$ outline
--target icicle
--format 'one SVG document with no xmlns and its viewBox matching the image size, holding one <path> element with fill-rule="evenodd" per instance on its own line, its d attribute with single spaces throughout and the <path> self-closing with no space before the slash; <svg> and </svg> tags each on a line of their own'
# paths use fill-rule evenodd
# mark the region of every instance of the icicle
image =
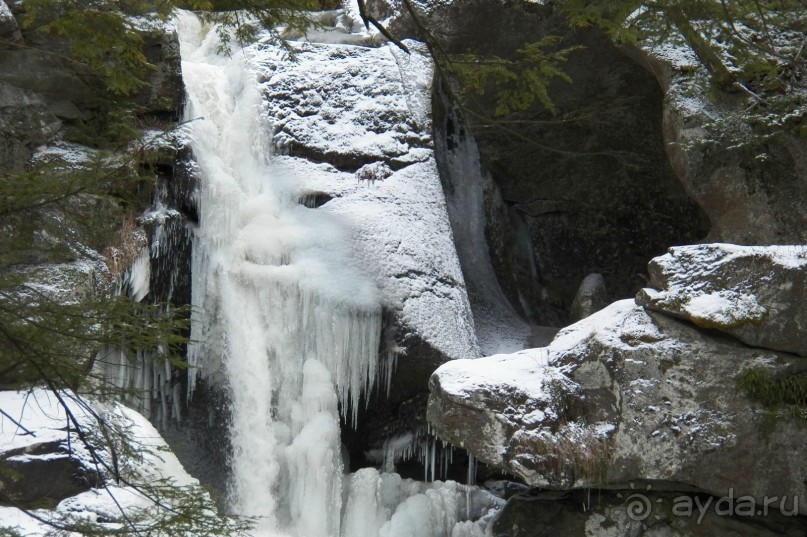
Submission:
<svg viewBox="0 0 807 537">
<path fill-rule="evenodd" d="M 475 457 L 472 453 L 468 452 L 468 465 L 466 495 L 466 518 L 470 519 L 471 499 L 470 494 L 473 486 L 476 484 L 476 479 L 477 465 Z"/>
<path fill-rule="evenodd" d="M 148 248 L 143 248 L 134 262 L 128 271 L 128 283 L 130 290 L 130 295 L 133 301 L 138 302 L 142 301 L 149 291 L 150 269 L 150 258 Z"/>
<path fill-rule="evenodd" d="M 437 447 L 437 441 L 434 437 L 432 441 L 431 452 L 431 457 L 430 466 L 431 474 L 430 472 L 431 482 L 435 481 L 435 462 Z"/>
</svg>

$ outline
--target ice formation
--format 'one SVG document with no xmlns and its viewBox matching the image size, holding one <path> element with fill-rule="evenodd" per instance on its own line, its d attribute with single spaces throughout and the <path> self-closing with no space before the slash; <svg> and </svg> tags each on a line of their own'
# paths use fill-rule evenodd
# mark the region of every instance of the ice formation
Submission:
<svg viewBox="0 0 807 537">
<path fill-rule="evenodd" d="M 375 384 L 377 371 L 388 386 L 393 357 L 378 370 L 382 304 L 376 284 L 351 261 L 351 232 L 337 216 L 300 204 L 298 178 L 271 163 L 271 129 L 252 67 L 257 49 L 247 48 L 229 57 L 219 54 L 216 32 L 202 27 L 195 16 L 185 13 L 178 20 L 188 101 L 185 120 L 191 120 L 189 138 L 201 174 L 198 198 L 200 221 L 195 233 L 193 257 L 193 344 L 189 350 L 189 365 L 207 375 L 221 370 L 230 389 L 232 461 L 230 508 L 236 513 L 260 518 L 256 535 L 387 537 L 413 535 L 425 537 L 477 535 L 485 522 L 464 523 L 471 512 L 480 516 L 498 502 L 487 494 L 455 483 L 420 484 L 367 468 L 351 477 L 343 476 L 339 420 L 354 421 L 361 396 Z"/>
<path fill-rule="evenodd" d="M 196 18 L 185 13 L 179 20 L 184 76 L 188 93 L 187 119 L 194 119 L 190 134 L 192 147 L 201 172 L 199 196 L 200 218 L 193 252 L 193 345 L 188 354 L 192 367 L 207 367 L 209 362 L 221 364 L 230 389 L 232 460 L 231 506 L 237 514 L 263 517 L 260 528 L 267 534 L 281 527 L 299 535 L 337 535 L 341 506 L 341 464 L 338 408 L 355 419 L 360 396 L 375 381 L 382 309 L 375 284 L 353 266 L 347 247 L 348 235 L 333 218 L 300 205 L 289 178 L 272 169 L 270 160 L 271 132 L 249 64 L 249 51 L 229 57 L 219 54 L 216 32 L 205 33 Z"/>
</svg>

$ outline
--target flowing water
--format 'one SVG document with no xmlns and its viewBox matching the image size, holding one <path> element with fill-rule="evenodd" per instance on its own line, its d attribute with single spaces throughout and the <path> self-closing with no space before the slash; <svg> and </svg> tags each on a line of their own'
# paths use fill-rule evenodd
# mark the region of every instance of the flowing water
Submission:
<svg viewBox="0 0 807 537">
<path fill-rule="evenodd" d="M 381 326 L 381 300 L 374 282 L 351 262 L 349 233 L 328 213 L 300 205 L 294 178 L 274 167 L 271 158 L 271 128 L 249 60 L 259 52 L 251 47 L 228 56 L 219 53 L 216 32 L 204 27 L 194 15 L 182 12 L 177 20 L 187 95 L 186 122 L 200 180 L 198 199 L 201 220 L 195 233 L 192 266 L 193 324 L 188 360 L 195 371 L 222 375 L 230 391 L 232 461 L 228 506 L 236 514 L 260 517 L 256 535 L 288 535 L 298 537 L 365 537 L 409 535 L 428 537 L 477 535 L 479 526 L 458 521 L 470 512 L 471 499 L 466 487 L 453 483 L 422 484 L 367 468 L 351 476 L 344 475 L 340 437 L 340 409 L 348 421 L 355 420 L 360 398 L 375 382 Z M 488 504 L 479 499 L 477 512 Z"/>
</svg>

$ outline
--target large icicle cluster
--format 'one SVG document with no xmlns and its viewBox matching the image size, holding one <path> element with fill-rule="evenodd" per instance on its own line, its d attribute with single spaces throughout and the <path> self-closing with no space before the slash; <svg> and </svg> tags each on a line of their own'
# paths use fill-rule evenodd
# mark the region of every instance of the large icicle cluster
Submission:
<svg viewBox="0 0 807 537">
<path fill-rule="evenodd" d="M 194 319 L 190 365 L 210 371 L 220 366 L 230 388 L 232 461 L 231 507 L 239 514 L 264 517 L 260 529 L 265 535 L 280 530 L 300 535 L 320 536 L 339 535 L 342 475 L 339 429 L 339 406 L 355 420 L 360 397 L 375 380 L 381 327 L 381 307 L 375 283 L 353 266 L 349 250 L 349 234 L 334 217 L 300 205 L 290 177 L 272 169 L 270 158 L 271 133 L 249 65 L 249 52 L 228 57 L 217 54 L 216 32 L 204 34 L 196 18 L 185 14 L 178 21 L 183 51 L 183 73 L 186 80 L 192 147 L 201 172 L 199 196 L 200 218 L 193 253 L 193 293 Z"/>
<path fill-rule="evenodd" d="M 345 510 L 342 536 L 347 537 L 482 537 L 494 509 L 502 507 L 505 502 L 480 489 L 452 482 L 421 483 L 403 479 L 397 474 L 380 473 L 372 468 L 364 468 L 353 474 L 348 485 L 348 497 Z"/>
<path fill-rule="evenodd" d="M 181 419 L 180 406 L 182 396 L 179 383 L 174 381 L 174 373 L 169 362 L 164 359 L 163 350 L 146 351 L 139 349 L 127 349 L 119 347 L 107 347 L 97 353 L 93 364 L 95 376 L 101 383 L 99 389 L 103 392 L 107 385 L 123 393 L 124 402 L 148 418 L 154 420 L 164 429 L 172 419 L 177 422 Z M 150 292 L 150 281 L 151 277 L 150 256 L 155 253 L 144 247 L 133 263 L 119 279 L 116 294 L 127 294 L 135 302 L 142 302 Z M 155 408 L 154 401 L 159 401 Z"/>
</svg>

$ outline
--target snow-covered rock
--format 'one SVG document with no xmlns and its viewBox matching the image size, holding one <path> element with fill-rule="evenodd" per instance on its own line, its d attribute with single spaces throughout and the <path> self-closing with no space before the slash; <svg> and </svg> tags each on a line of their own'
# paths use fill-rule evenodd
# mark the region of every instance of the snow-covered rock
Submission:
<svg viewBox="0 0 807 537">
<path fill-rule="evenodd" d="M 0 418 L 0 504 L 14 506 L 55 507 L 58 502 L 66 498 L 88 490 L 100 482 L 100 476 L 92 463 L 92 458 L 75 432 L 68 434 L 65 430 L 67 417 L 63 409 L 48 391 L 36 390 L 30 393 L 20 392 L 0 392 L 0 406 L 4 414 Z M 71 408 L 84 425 L 88 423 L 88 416 L 77 408 Z"/>
<path fill-rule="evenodd" d="M 43 389 L 35 389 L 28 391 L 0 391 L 0 476 L 0 534 L 15 529 L 25 536 L 43 535 L 54 529 L 42 521 L 65 525 L 81 523 L 100 524 L 106 529 L 119 528 L 124 519 L 137 520 L 156 514 L 159 509 L 151 499 L 156 492 L 145 490 L 148 485 L 168 480 L 175 486 L 194 490 L 202 502 L 212 506 L 212 500 L 198 486 L 198 482 L 187 473 L 156 430 L 142 415 L 119 404 L 108 404 L 79 397 L 69 391 L 60 391 L 61 402 L 53 392 Z M 35 520 L 19 510 L 19 506 L 30 508 L 40 520 Z M 111 474 L 116 467 L 123 478 L 119 483 Z M 122 432 L 129 441 L 125 448 L 120 442 Z M 105 435 L 99 425 L 100 419 L 106 424 Z M 76 422 L 83 432 L 77 433 Z M 113 454 L 113 444 L 118 452 Z"/>
<path fill-rule="evenodd" d="M 747 347 L 733 339 L 708 336 L 690 324 L 644 309 L 624 299 L 561 331 L 547 348 L 474 360 L 457 360 L 441 366 L 432 377 L 428 417 L 439 437 L 469 450 L 482 461 L 516 474 L 532 485 L 554 488 L 607 485 L 617 487 L 639 480 L 670 482 L 719 496 L 751 495 L 760 503 L 764 496 L 797 497 L 799 513 L 807 513 L 807 459 L 802 455 L 807 433 L 802 421 L 785 418 L 752 402 L 738 386 L 738 378 L 749 368 L 763 368 L 773 375 L 798 371 L 804 361 L 787 354 Z"/>
<path fill-rule="evenodd" d="M 667 254 L 653 259 L 649 265 L 649 288 L 642 290 L 637 297 L 637 302 L 646 308 L 689 320 L 699 327 L 723 331 L 733 335 L 749 345 L 796 353 L 807 357 L 807 255 L 807 245 L 757 247 L 722 244 L 704 244 L 671 248 Z"/>
<path fill-rule="evenodd" d="M 21 40 L 21 36 L 19 26 L 11 10 L 4 0 L 0 0 L 0 38 L 11 41 L 17 41 Z"/>
<path fill-rule="evenodd" d="M 351 45 L 299 43 L 290 62 L 283 50 L 269 42 L 261 44 L 253 59 L 274 130 L 275 160 L 291 171 L 301 200 L 310 199 L 319 209 L 339 216 L 353 232 L 357 262 L 375 278 L 392 319 L 387 327 L 393 334 L 388 351 L 400 355 L 393 389 L 397 399 L 423 390 L 430 371 L 449 359 L 479 355 L 464 281 L 454 245 L 432 147 L 430 92 L 433 66 L 424 45 L 408 40 L 411 56 L 392 46 L 370 48 Z"/>
</svg>

